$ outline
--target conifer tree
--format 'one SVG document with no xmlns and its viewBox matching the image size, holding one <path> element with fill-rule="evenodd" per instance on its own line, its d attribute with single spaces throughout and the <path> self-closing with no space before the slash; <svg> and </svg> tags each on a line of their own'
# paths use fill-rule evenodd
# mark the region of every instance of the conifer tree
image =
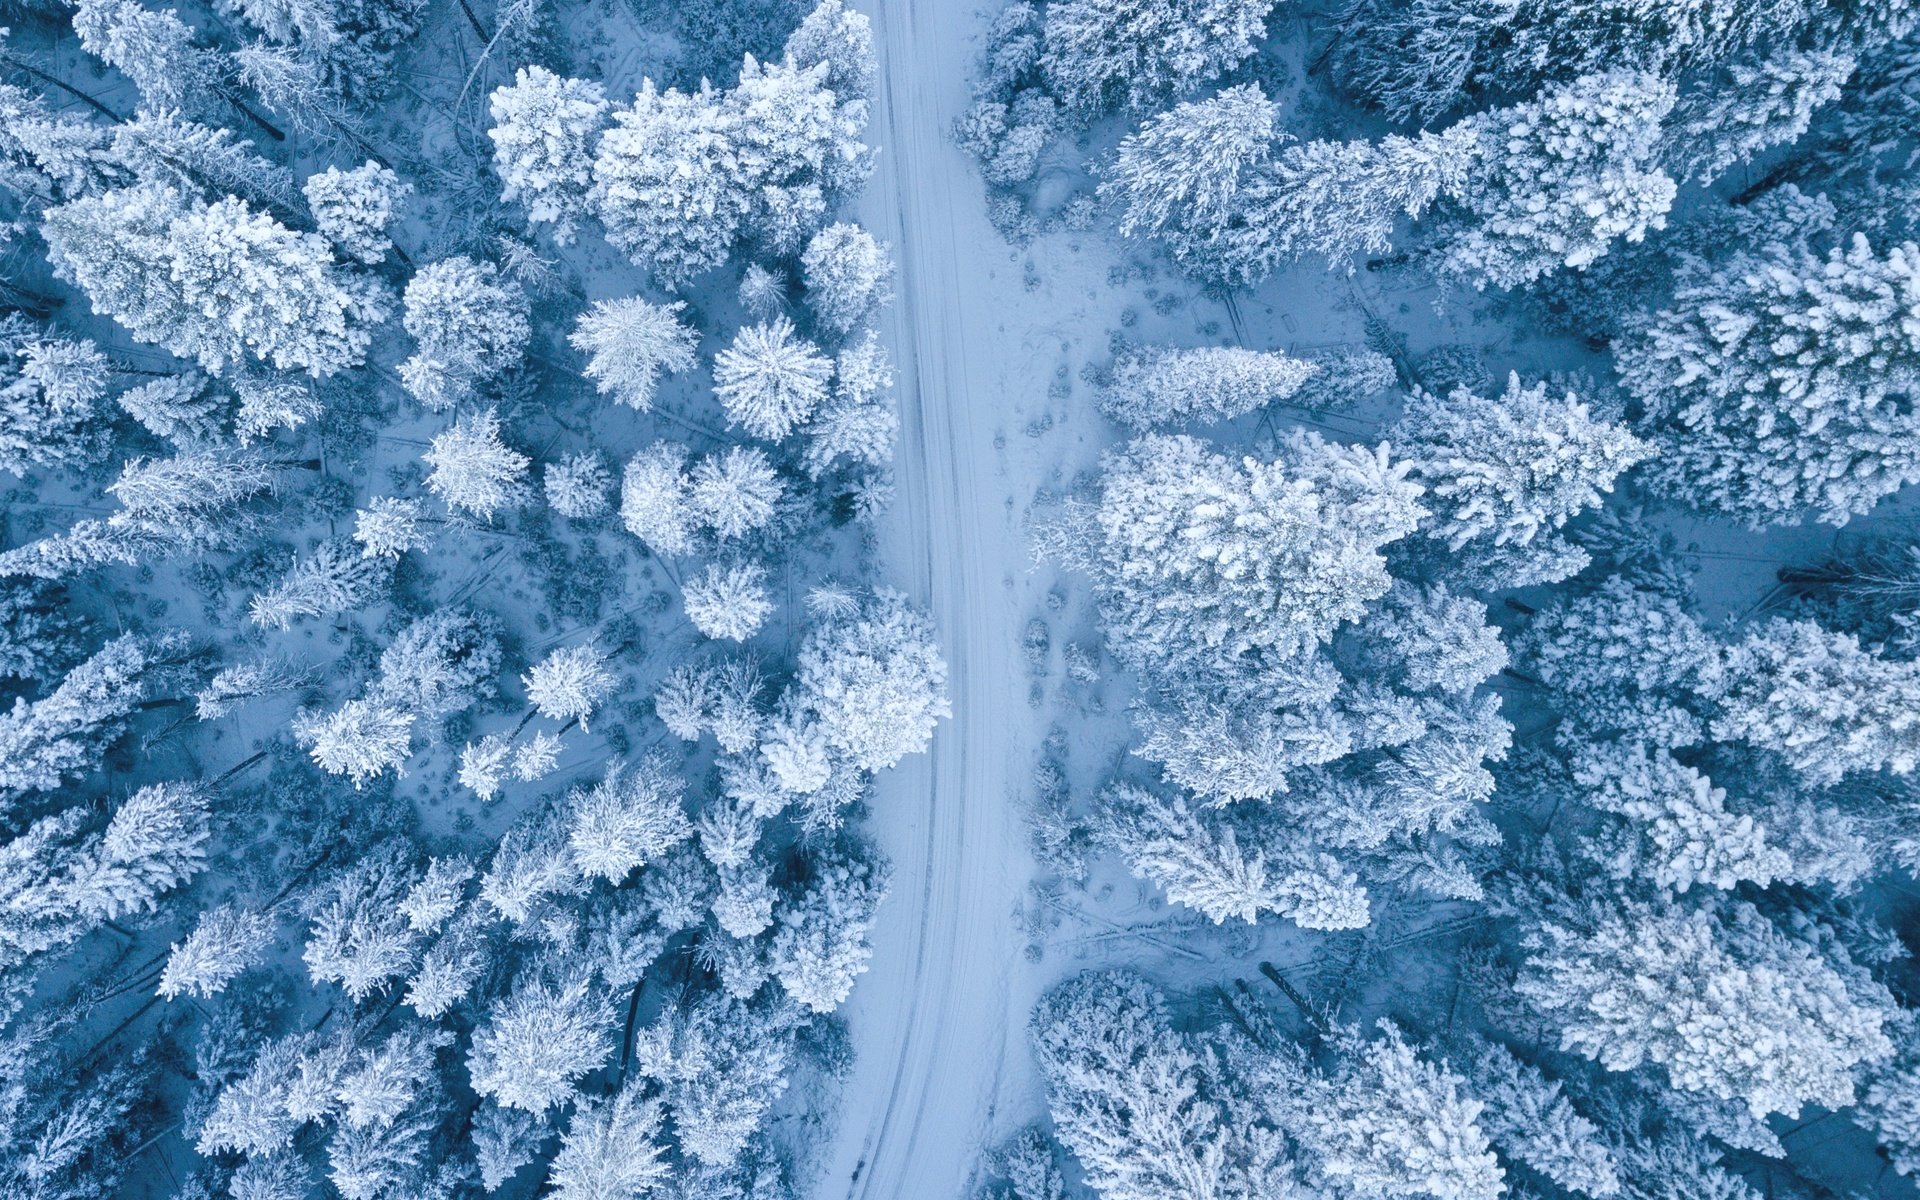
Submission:
<svg viewBox="0 0 1920 1200">
<path fill-rule="evenodd" d="M 810 417 L 826 396 L 833 365 L 813 343 L 797 336 L 791 323 L 782 316 L 769 323 L 745 327 L 736 336 L 733 345 L 717 354 L 714 366 L 715 389 L 726 412 L 729 427 L 740 426 L 751 436 L 774 441 L 782 440 Z"/>
<path fill-rule="evenodd" d="M 685 302 L 657 305 L 636 297 L 595 303 L 579 320 L 570 340 L 575 349 L 590 356 L 585 372 L 601 393 L 611 395 L 617 402 L 642 412 L 649 411 L 661 375 L 685 372 L 695 366 L 697 334 L 678 319 Z"/>
<path fill-rule="evenodd" d="M 1044 52 L 1039 61 L 1053 93 L 1085 123 L 1115 107 L 1143 110 L 1190 91 L 1220 76 L 1253 53 L 1256 40 L 1262 37 L 1273 0 L 1059 0 L 1044 9 Z"/>
<path fill-rule="evenodd" d="M 501 422 L 492 408 L 481 412 L 470 412 L 458 417 L 452 426 L 434 437 L 422 459 L 434 468 L 426 481 L 428 489 L 453 509 L 490 521 L 499 510 L 519 506 L 530 497 L 525 478 L 531 459 L 506 445 L 500 437 Z"/>
<path fill-rule="evenodd" d="M 586 209 L 586 194 L 592 182 L 591 144 L 600 132 L 610 106 L 600 85 L 590 80 L 567 79 L 537 65 L 517 69 L 513 84 L 498 87 L 489 100 L 495 169 L 503 182 L 502 201 L 524 205 L 530 223 L 552 225 L 555 242 L 563 246 L 574 241 L 576 222 Z"/>
<path fill-rule="evenodd" d="M 414 275 L 405 289 L 403 326 L 418 343 L 414 353 L 398 369 L 406 389 L 432 411 L 444 411 L 471 397 L 478 386 L 519 364 L 530 336 L 528 298 L 516 282 L 502 279 L 496 266 L 459 255 L 427 265 Z"/>
</svg>

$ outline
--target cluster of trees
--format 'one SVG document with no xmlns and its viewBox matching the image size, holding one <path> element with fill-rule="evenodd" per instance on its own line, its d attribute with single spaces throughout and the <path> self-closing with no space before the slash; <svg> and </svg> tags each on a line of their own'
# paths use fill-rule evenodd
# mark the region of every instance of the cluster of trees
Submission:
<svg viewBox="0 0 1920 1200">
<path fill-rule="evenodd" d="M 1072 1195 L 1058 1150 L 1109 1200 L 1185 1195 L 1740 1197 L 1783 1186 L 1814 1193 L 1878 1169 L 1789 1141 L 1789 1120 L 1842 1110 L 1899 1175 L 1915 1170 L 1915 1063 L 1907 907 L 1889 877 L 1912 873 L 1920 740 L 1916 552 L 1907 538 L 1842 542 L 1829 561 L 1785 567 L 1769 596 L 1698 598 L 1663 504 L 1753 526 L 1848 522 L 1920 479 L 1913 403 L 1920 295 L 1913 222 L 1912 15 L 1904 5 L 1699 7 L 1360 0 L 1311 29 L 1308 46 L 1262 50 L 1271 5 L 1139 0 L 1014 3 L 994 28 L 959 136 L 999 195 L 1022 197 L 1046 147 L 1108 121 L 1086 165 L 1121 237 L 1146 241 L 1214 290 L 1253 288 L 1295 258 L 1435 278 L 1478 318 L 1564 336 L 1592 370 L 1486 380 L 1476 350 L 1447 354 L 1368 365 L 1367 353 L 1124 346 L 1100 376 L 1102 409 L 1131 436 L 1038 530 L 1040 552 L 1091 581 L 1108 652 L 1136 676 L 1133 759 L 1093 794 L 1048 800 L 1037 843 L 1063 874 L 1084 876 L 1096 849 L 1211 921 L 1286 919 L 1312 930 L 1423 926 L 1411 949 L 1375 928 L 1316 983 L 1167 993 L 1133 974 L 1085 974 L 1048 994 L 1031 1022 L 1053 1121 L 990 1156 L 986 1195 L 1021 1200 Z M 1373 433 L 1343 445 L 1286 418 L 1342 408 Z M 1316 114 L 1315 137 L 1288 130 L 1294 108 Z M 1365 137 L 1327 136 L 1366 108 Z M 1393 1017 L 1376 1032 L 1350 1026 L 1353 1012 Z"/>
<path fill-rule="evenodd" d="M 945 666 L 929 620 L 901 594 L 875 585 L 864 527 L 890 496 L 893 373 L 872 321 L 890 298 L 891 249 L 839 213 L 872 159 L 862 139 L 876 67 L 867 19 L 839 0 L 766 9 L 732 87 L 640 88 L 626 107 L 562 68 L 575 52 L 546 8 L 365 0 L 148 9 L 130 0 L 12 7 L 0 63 L 0 204 L 13 235 L 0 294 L 0 469 L 13 475 L 0 570 L 0 1194 L 80 1200 L 173 1184 L 180 1197 L 389 1200 L 544 1194 L 571 1199 L 790 1197 L 782 1104 L 791 1079 L 845 1068 L 839 1008 L 863 970 L 889 869 L 857 826 L 874 774 L 926 750 L 947 706 Z"/>
</svg>

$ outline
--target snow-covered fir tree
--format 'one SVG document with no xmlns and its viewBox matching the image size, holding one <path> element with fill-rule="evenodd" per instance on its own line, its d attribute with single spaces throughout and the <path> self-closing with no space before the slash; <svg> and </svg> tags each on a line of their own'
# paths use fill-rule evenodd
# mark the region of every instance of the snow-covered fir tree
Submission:
<svg viewBox="0 0 1920 1200">
<path fill-rule="evenodd" d="M 413 354 L 397 369 L 408 392 L 432 411 L 444 411 L 473 396 L 476 389 L 519 363 L 530 335 L 527 296 L 515 281 L 501 279 L 497 266 L 458 256 L 426 265 L 409 280 L 404 295 L 403 328 L 417 343 Z"/>
<path fill-rule="evenodd" d="M 451 426 L 434 437 L 422 459 L 433 468 L 426 481 L 428 489 L 453 509 L 488 521 L 500 510 L 519 506 L 531 495 L 525 478 L 531 459 L 506 445 L 500 435 L 501 423 L 494 409 L 462 414 Z"/>
<path fill-rule="evenodd" d="M 581 316 L 569 340 L 575 349 L 590 357 L 584 373 L 595 381 L 599 390 L 623 404 L 643 412 L 649 410 L 661 376 L 687 371 L 695 365 L 696 332 L 679 321 L 684 302 L 659 305 L 634 297 L 612 301 L 598 301 Z"/>
<path fill-rule="evenodd" d="M 1202 347 L 1191 349 L 1153 349 L 1125 355 L 1115 361 L 1101 401 L 1103 412 L 1136 430 L 1191 421 L 1204 422 L 1236 418 L 1292 396 L 1322 368 L 1277 352 L 1248 350 L 1238 347 Z"/>
<path fill-rule="evenodd" d="M 753 437 L 777 441 L 785 438 L 808 419 L 827 396 L 833 365 L 812 342 L 798 336 L 791 322 L 781 316 L 768 323 L 747 326 L 737 334 L 732 345 L 716 354 L 714 366 L 715 389 L 727 414 L 729 427 L 740 426 Z"/>
<path fill-rule="evenodd" d="M 564 78 L 538 65 L 518 68 L 513 83 L 495 89 L 488 103 L 493 124 L 488 133 L 494 145 L 494 167 L 503 184 L 502 200 L 523 205 L 532 224 L 551 224 L 555 241 L 563 246 L 574 239 L 577 222 L 586 210 L 586 195 L 593 181 L 592 143 L 602 129 L 610 107 L 602 87 L 595 81 Z"/>
</svg>

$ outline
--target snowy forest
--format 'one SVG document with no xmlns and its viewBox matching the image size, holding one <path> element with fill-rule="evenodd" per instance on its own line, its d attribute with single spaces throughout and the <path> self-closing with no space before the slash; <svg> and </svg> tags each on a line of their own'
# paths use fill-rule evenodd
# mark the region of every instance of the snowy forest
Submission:
<svg viewBox="0 0 1920 1200">
<path fill-rule="evenodd" d="M 0 0 L 0 1198 L 63 1200 L 1910 1200 L 1920 1164 L 1920 606 L 1920 16 L 1902 0 L 326 0 L 322 0 Z"/>
</svg>

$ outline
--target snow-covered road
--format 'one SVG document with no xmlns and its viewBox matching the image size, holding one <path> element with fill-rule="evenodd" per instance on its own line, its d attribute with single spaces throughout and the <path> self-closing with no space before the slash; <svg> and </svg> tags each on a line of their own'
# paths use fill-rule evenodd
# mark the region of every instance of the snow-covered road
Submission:
<svg viewBox="0 0 1920 1200">
<path fill-rule="evenodd" d="M 872 831 L 894 864 L 893 890 L 876 921 L 873 964 L 847 1009 L 859 1058 L 846 1088 L 839 1137 L 826 1151 L 816 1196 L 900 1200 L 957 1198 L 988 1134 L 992 1110 L 1003 1088 L 1024 1084 L 1024 1018 L 1030 998 L 1013 912 L 1031 871 L 1017 801 L 1018 783 L 1030 774 L 1036 741 L 1016 644 L 1027 610 L 1023 542 L 1011 512 L 996 439 L 1007 413 L 1009 370 L 1026 357 L 1007 309 L 1030 305 L 1004 243 L 985 220 L 981 184 L 946 134 L 963 103 L 978 14 L 960 0 L 875 0 L 862 6 L 873 18 L 884 79 L 873 126 L 882 156 L 866 200 L 866 222 L 895 247 L 901 271 L 886 333 L 896 359 L 903 424 L 896 509 L 885 537 L 885 576 L 931 606 L 949 660 L 954 719 L 939 728 L 932 752 L 886 774 L 873 804 Z"/>
</svg>

